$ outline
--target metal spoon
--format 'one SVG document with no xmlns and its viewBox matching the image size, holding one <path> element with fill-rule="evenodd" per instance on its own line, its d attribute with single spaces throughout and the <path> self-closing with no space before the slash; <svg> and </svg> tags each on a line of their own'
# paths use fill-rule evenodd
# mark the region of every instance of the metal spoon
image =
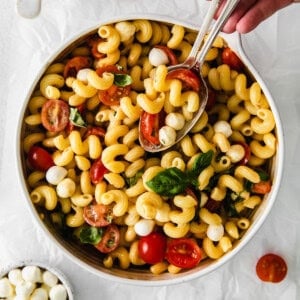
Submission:
<svg viewBox="0 0 300 300">
<path fill-rule="evenodd" d="M 240 0 L 227 0 L 219 16 L 208 35 L 200 51 L 198 51 L 212 22 L 220 2 L 220 0 L 211 0 L 211 4 L 200 29 L 192 49 L 187 59 L 181 64 L 169 66 L 168 69 L 169 73 L 175 70 L 182 69 L 194 69 L 198 75 L 199 73 L 200 85 L 201 87 L 199 93 L 201 104 L 199 109 L 193 118 L 193 119 L 185 123 L 184 127 L 180 130 L 176 132 L 176 139 L 174 143 L 165 146 L 161 144 L 157 145 L 150 143 L 143 135 L 141 128 L 141 121 L 139 125 L 139 140 L 142 147 L 148 152 L 157 152 L 164 151 L 180 141 L 183 137 L 187 135 L 188 133 L 196 123 L 204 111 L 205 109 L 208 97 L 208 89 L 204 79 L 202 78 L 200 70 L 205 57 L 218 33 L 219 33 L 221 29 L 239 1 Z"/>
</svg>

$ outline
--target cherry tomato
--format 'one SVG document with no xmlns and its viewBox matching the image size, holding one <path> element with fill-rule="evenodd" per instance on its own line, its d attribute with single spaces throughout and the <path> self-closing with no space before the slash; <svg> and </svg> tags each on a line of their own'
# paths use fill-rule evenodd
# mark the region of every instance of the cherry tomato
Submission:
<svg viewBox="0 0 300 300">
<path fill-rule="evenodd" d="M 255 183 L 253 184 L 251 190 L 253 193 L 260 194 L 266 194 L 270 192 L 272 186 L 270 181 L 261 181 L 257 183 Z"/>
<path fill-rule="evenodd" d="M 88 137 L 90 135 L 95 135 L 99 137 L 104 137 L 106 132 L 105 129 L 101 128 L 102 127 L 93 126 L 88 128 L 84 135 L 84 138 Z"/>
<path fill-rule="evenodd" d="M 105 54 L 98 51 L 98 44 L 104 40 L 99 37 L 100 36 L 94 35 L 88 40 L 88 44 L 91 48 L 91 52 L 94 58 L 99 59 L 105 57 Z"/>
<path fill-rule="evenodd" d="M 141 238 L 138 243 L 138 249 L 139 255 L 146 263 L 153 264 L 160 262 L 164 259 L 167 243 L 166 237 L 162 234 L 157 232 L 153 232 L 148 235 Z"/>
<path fill-rule="evenodd" d="M 226 64 L 232 69 L 239 71 L 243 68 L 243 63 L 237 55 L 228 47 L 227 47 L 222 50 L 221 58 L 223 63 Z"/>
<path fill-rule="evenodd" d="M 202 257 L 202 253 L 200 248 L 194 239 L 188 238 L 180 238 L 176 239 L 173 239 L 168 242 L 166 254 L 166 258 L 168 262 L 178 267 L 183 268 L 192 268 L 196 266 L 200 261 Z"/>
<path fill-rule="evenodd" d="M 164 45 L 157 45 L 154 47 L 162 50 L 163 50 L 167 56 L 169 60 L 169 65 L 174 65 L 178 64 L 178 60 L 175 54 L 172 49 L 171 49 L 168 47 Z"/>
<path fill-rule="evenodd" d="M 199 92 L 200 88 L 200 79 L 198 75 L 193 71 L 189 69 L 177 69 L 168 73 L 166 78 L 169 79 L 177 79 L 183 82 L 183 89 L 187 89 L 189 90 L 191 89 L 197 92 Z"/>
<path fill-rule="evenodd" d="M 251 155 L 251 151 L 250 147 L 247 143 L 243 142 L 239 142 L 237 143 L 241 145 L 241 147 L 242 145 L 245 151 L 245 154 L 243 158 L 239 162 L 240 165 L 245 165 L 247 164 L 249 160 Z"/>
<path fill-rule="evenodd" d="M 36 170 L 42 171 L 46 171 L 52 166 L 54 166 L 54 163 L 51 155 L 48 151 L 41 147 L 35 145 L 31 147 L 28 153 L 28 161 L 31 166 Z"/>
<path fill-rule="evenodd" d="M 108 171 L 103 164 L 101 160 L 102 159 L 97 159 L 99 160 L 94 161 L 92 165 L 91 166 L 89 174 L 90 174 L 90 178 L 93 184 L 96 184 L 102 181 L 104 176 Z"/>
<path fill-rule="evenodd" d="M 117 226 L 113 224 L 111 224 L 107 226 L 103 235 L 99 243 L 94 246 L 102 253 L 107 253 L 111 252 L 116 249 L 119 245 L 120 241 L 120 234 L 119 230 Z"/>
<path fill-rule="evenodd" d="M 83 214 L 83 216 L 86 222 L 90 225 L 96 227 L 102 227 L 107 226 L 111 223 L 113 218 L 113 214 L 111 206 L 106 205 L 102 204 L 91 204 L 89 205 L 84 207 Z"/>
<path fill-rule="evenodd" d="M 272 253 L 268 253 L 261 257 L 258 261 L 256 265 L 256 271 L 257 275 L 262 281 L 269 282 L 277 283 L 283 280 L 287 273 L 287 269 L 288 271 L 287 265 L 283 258 L 277 255 Z"/>
<path fill-rule="evenodd" d="M 143 112 L 141 116 L 140 125 L 140 129 L 144 138 L 150 143 L 154 145 L 158 145 L 160 144 L 159 137 L 159 114 L 150 114 L 146 112 Z"/>
<path fill-rule="evenodd" d="M 91 62 L 90 58 L 83 56 L 77 56 L 68 60 L 64 68 L 63 74 L 64 78 L 71 77 L 76 77 L 77 73 L 80 69 L 87 68 L 88 68 L 91 66 Z"/>
<path fill-rule="evenodd" d="M 46 101 L 42 107 L 41 114 L 42 123 L 43 125 L 48 131 L 53 132 L 58 132 L 62 130 L 68 125 L 69 121 L 69 107 L 67 103 L 62 100 L 55 100 L 54 99 Z"/>
<path fill-rule="evenodd" d="M 131 85 L 122 86 L 118 86 L 114 84 L 108 89 L 106 90 L 99 90 L 98 93 L 98 97 L 100 101 L 104 104 L 108 106 L 117 105 L 119 105 L 120 99 L 125 96 L 129 95 L 131 89 Z M 119 70 L 117 66 L 113 65 L 109 65 L 97 69 L 96 71 L 99 76 L 102 76 L 103 72 L 107 72 L 115 74 L 126 74 L 126 72 Z"/>
</svg>

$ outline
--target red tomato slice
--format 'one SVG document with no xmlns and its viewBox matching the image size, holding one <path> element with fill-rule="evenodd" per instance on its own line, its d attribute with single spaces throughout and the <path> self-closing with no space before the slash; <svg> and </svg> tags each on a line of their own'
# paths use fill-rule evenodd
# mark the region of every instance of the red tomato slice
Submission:
<svg viewBox="0 0 300 300">
<path fill-rule="evenodd" d="M 90 225 L 96 227 L 102 227 L 107 226 L 112 223 L 113 216 L 112 209 L 110 206 L 101 204 L 91 204 L 87 206 L 85 206 L 83 212 L 83 216 L 86 222 Z"/>
<path fill-rule="evenodd" d="M 169 60 L 169 65 L 174 65 L 178 64 L 178 60 L 175 54 L 172 49 L 171 49 L 168 47 L 164 45 L 157 45 L 154 47 L 162 50 L 163 50 L 167 56 Z"/>
<path fill-rule="evenodd" d="M 277 283 L 281 281 L 286 277 L 287 271 L 288 270 L 287 265 L 283 258 L 277 255 L 272 253 L 268 253 L 260 258 L 257 263 L 256 266 L 256 271 L 257 275 L 262 281 L 269 282 Z"/>
<path fill-rule="evenodd" d="M 244 66 L 243 63 L 237 55 L 228 47 L 227 47 L 222 50 L 221 58 L 223 63 L 228 65 L 231 69 L 233 69 L 237 71 L 240 71 L 243 67 Z"/>
<path fill-rule="evenodd" d="M 138 248 L 139 256 L 147 263 L 151 264 L 155 264 L 162 261 L 164 259 L 167 243 L 166 237 L 162 234 L 157 232 L 153 232 L 148 235 L 141 238 L 138 243 Z"/>
<path fill-rule="evenodd" d="M 90 173 L 90 178 L 93 184 L 96 184 L 102 181 L 104 176 L 108 171 L 103 164 L 101 160 L 102 159 L 97 159 L 99 160 L 94 161 L 90 169 L 89 175 Z"/>
<path fill-rule="evenodd" d="M 31 166 L 36 170 L 42 171 L 46 171 L 52 166 L 54 166 L 54 163 L 51 155 L 48 151 L 41 147 L 35 145 L 31 147 L 28 153 L 28 161 Z"/>
<path fill-rule="evenodd" d="M 194 239 L 188 238 L 181 238 L 177 239 L 173 239 L 168 242 L 166 254 L 166 258 L 168 262 L 178 267 L 183 268 L 192 268 L 196 266 L 200 261 L 202 257 L 202 253 L 200 248 Z"/>
<path fill-rule="evenodd" d="M 159 137 L 159 114 L 150 114 L 146 112 L 143 112 L 141 116 L 140 125 L 140 129 L 143 136 L 149 143 L 154 145 L 158 145 L 160 144 Z"/>
<path fill-rule="evenodd" d="M 87 68 L 91 67 L 91 61 L 89 57 L 81 56 L 77 56 L 68 60 L 64 68 L 64 70 L 63 74 L 64 78 L 71 77 L 76 77 L 77 73 L 80 69 Z"/>
<path fill-rule="evenodd" d="M 103 237 L 102 235 L 102 237 L 100 242 L 96 245 L 95 246 L 100 252 L 105 253 L 109 253 L 116 249 L 119 245 L 120 241 L 120 234 L 119 230 L 117 226 L 113 224 L 111 224 L 106 227 Z"/>
<path fill-rule="evenodd" d="M 43 125 L 48 131 L 53 132 L 58 132 L 62 130 L 68 125 L 69 121 L 69 107 L 67 103 L 61 100 L 55 100 L 54 99 L 46 101 L 42 107 L 41 114 L 42 123 Z"/>
<path fill-rule="evenodd" d="M 270 192 L 271 190 L 272 184 L 271 186 L 271 181 L 263 181 L 256 183 L 252 185 L 251 191 L 254 193 L 259 194 L 266 194 Z"/>
<path fill-rule="evenodd" d="M 176 79 L 181 80 L 183 84 L 183 88 L 186 89 L 190 90 L 191 89 L 197 92 L 199 92 L 200 88 L 200 79 L 198 75 L 193 71 L 190 69 L 186 69 L 182 68 L 184 69 L 178 69 L 171 71 L 168 73 L 166 78 L 169 79 Z"/>
<path fill-rule="evenodd" d="M 100 101 L 104 104 L 108 106 L 117 105 L 119 105 L 120 99 L 123 97 L 128 96 L 131 90 L 131 85 L 122 86 L 118 86 L 114 84 L 107 90 L 99 90 L 98 93 L 98 97 Z M 107 72 L 115 74 L 127 74 L 123 70 L 119 70 L 118 66 L 113 65 L 109 65 L 97 69 L 96 72 L 100 77 L 105 72 Z"/>
<path fill-rule="evenodd" d="M 106 133 L 105 129 L 101 128 L 102 127 L 93 126 L 88 128 L 84 135 L 84 139 L 90 135 L 95 135 L 99 137 L 104 137 Z"/>
</svg>

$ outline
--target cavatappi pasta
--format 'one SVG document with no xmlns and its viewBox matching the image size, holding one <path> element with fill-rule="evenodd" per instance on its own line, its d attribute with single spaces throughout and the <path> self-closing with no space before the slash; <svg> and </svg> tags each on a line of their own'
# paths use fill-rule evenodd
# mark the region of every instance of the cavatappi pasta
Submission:
<svg viewBox="0 0 300 300">
<path fill-rule="evenodd" d="M 225 62 L 222 55 L 228 48 L 224 39 L 218 37 L 205 61 L 202 72 L 210 91 L 206 110 L 189 134 L 177 144 L 164 152 L 152 154 L 145 151 L 139 143 L 139 121 L 142 117 L 141 127 L 151 139 L 160 114 L 165 114 L 165 136 L 169 138 L 169 130 L 179 130 L 199 107 L 201 99 L 191 83 L 189 77 L 167 78 L 167 65 L 183 62 L 191 49 L 196 33 L 181 26 L 146 20 L 129 20 L 102 26 L 66 55 L 53 63 L 45 73 L 29 101 L 22 144 L 28 187 L 31 199 L 41 214 L 51 220 L 56 228 L 64 232 L 77 243 L 90 251 L 97 249 L 103 265 L 108 268 L 115 266 L 124 269 L 142 266 L 157 275 L 164 272 L 177 273 L 186 267 L 176 265 L 165 256 L 158 262 L 148 264 L 143 260 L 138 246 L 140 239 L 154 232 L 161 234 L 167 242 L 193 240 L 201 252 L 202 260 L 219 258 L 232 249 L 235 243 L 251 225 L 251 216 L 272 187 L 269 171 L 270 161 L 276 152 L 275 121 L 267 100 L 258 84 L 248 76 L 241 62 L 239 66 Z"/>
</svg>

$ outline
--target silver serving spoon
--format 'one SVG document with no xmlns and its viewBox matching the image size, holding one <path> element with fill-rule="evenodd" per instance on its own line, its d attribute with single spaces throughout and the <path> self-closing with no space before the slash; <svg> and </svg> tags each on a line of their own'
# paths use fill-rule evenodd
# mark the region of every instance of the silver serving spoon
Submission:
<svg viewBox="0 0 300 300">
<path fill-rule="evenodd" d="M 148 152 L 157 152 L 164 151 L 180 141 L 189 132 L 199 119 L 206 107 L 208 96 L 208 89 L 204 79 L 202 78 L 200 70 L 205 57 L 217 35 L 233 11 L 239 1 L 240 0 L 227 0 L 218 18 L 211 29 L 201 49 L 199 49 L 210 26 L 213 20 L 220 3 L 220 0 L 211 0 L 209 8 L 198 34 L 192 49 L 187 59 L 181 64 L 169 66 L 167 71 L 170 73 L 175 70 L 182 69 L 192 69 L 199 75 L 200 83 L 200 89 L 199 94 L 201 101 L 200 108 L 193 118 L 193 119 L 185 123 L 184 127 L 180 130 L 176 132 L 176 138 L 175 142 L 169 145 L 161 145 L 163 144 L 155 145 L 148 141 L 143 135 L 141 128 L 141 121 L 139 125 L 139 140 L 142 147 Z"/>
</svg>

